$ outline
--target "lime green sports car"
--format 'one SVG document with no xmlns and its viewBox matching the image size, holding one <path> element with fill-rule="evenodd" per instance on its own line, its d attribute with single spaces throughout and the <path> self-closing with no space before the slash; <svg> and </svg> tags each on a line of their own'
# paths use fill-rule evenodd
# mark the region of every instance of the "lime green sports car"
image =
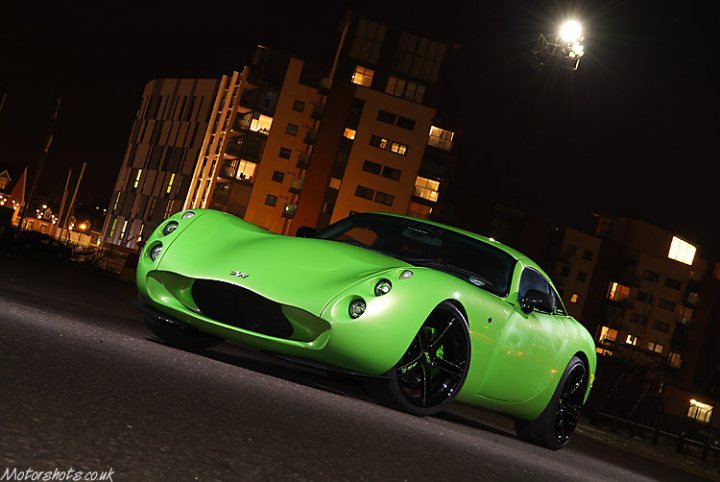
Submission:
<svg viewBox="0 0 720 482">
<path fill-rule="evenodd" d="M 377 213 L 355 214 L 320 231 L 300 227 L 297 238 L 275 234 L 226 213 L 212 210 L 182 211 L 163 222 L 145 244 L 136 270 L 140 306 L 152 331 L 168 343 L 202 349 L 227 340 L 320 367 L 364 376 L 371 381 L 381 402 L 416 415 L 434 415 L 455 399 L 513 416 L 519 438 L 556 450 L 569 441 L 593 382 L 596 362 L 594 342 L 584 326 L 568 315 L 551 281 L 538 265 L 520 253 L 489 238 L 438 223 L 397 215 Z"/>
</svg>

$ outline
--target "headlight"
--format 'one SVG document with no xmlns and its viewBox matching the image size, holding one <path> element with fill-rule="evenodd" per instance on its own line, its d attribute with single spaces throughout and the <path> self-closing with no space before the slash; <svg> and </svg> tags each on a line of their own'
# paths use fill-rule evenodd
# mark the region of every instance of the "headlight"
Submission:
<svg viewBox="0 0 720 482">
<path fill-rule="evenodd" d="M 158 243 L 158 244 L 152 247 L 149 252 L 149 257 L 150 255 L 151 260 L 155 261 L 160 255 L 163 249 L 163 248 L 162 244 Z"/>
<path fill-rule="evenodd" d="M 350 303 L 349 310 L 349 314 L 351 318 L 355 319 L 359 317 L 363 314 L 366 309 L 366 304 L 364 300 L 360 299 L 357 299 Z"/>
<path fill-rule="evenodd" d="M 196 213 L 192 211 L 188 211 L 184 213 L 183 213 L 181 217 L 183 219 L 188 219 L 194 216 L 195 214 Z"/>
<path fill-rule="evenodd" d="M 390 281 L 385 279 L 379 281 L 375 286 L 374 291 L 375 296 L 382 296 L 390 292 L 392 288 L 392 285 Z"/>
<path fill-rule="evenodd" d="M 167 223 L 163 230 L 164 235 L 168 235 L 175 231 L 178 227 L 179 225 L 176 221 L 172 221 L 168 223 Z"/>
</svg>

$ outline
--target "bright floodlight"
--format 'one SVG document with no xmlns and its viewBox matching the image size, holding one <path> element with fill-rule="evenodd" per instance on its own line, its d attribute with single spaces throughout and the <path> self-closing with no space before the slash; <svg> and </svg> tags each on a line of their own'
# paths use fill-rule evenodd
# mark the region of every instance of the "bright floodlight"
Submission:
<svg viewBox="0 0 720 482">
<path fill-rule="evenodd" d="M 565 42 L 573 42 L 578 41 L 582 33 L 582 27 L 580 23 L 574 20 L 569 20 L 561 25 L 559 34 L 561 39 Z"/>
</svg>

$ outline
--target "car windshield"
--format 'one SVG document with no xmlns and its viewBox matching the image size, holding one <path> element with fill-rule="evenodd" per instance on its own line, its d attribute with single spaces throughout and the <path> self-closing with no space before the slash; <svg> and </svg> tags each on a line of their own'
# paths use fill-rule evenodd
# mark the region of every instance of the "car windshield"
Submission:
<svg viewBox="0 0 720 482">
<path fill-rule="evenodd" d="M 427 267 L 447 272 L 499 296 L 508 296 L 515 259 L 503 251 L 485 242 L 417 220 L 384 215 L 363 213 L 353 215 L 334 224 L 317 233 L 317 238 L 344 242 L 380 252 L 397 258 L 414 265 Z"/>
</svg>

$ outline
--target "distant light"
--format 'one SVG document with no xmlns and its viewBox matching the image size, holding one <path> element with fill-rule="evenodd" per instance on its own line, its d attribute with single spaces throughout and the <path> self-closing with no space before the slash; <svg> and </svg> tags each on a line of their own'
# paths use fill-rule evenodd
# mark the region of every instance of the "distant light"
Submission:
<svg viewBox="0 0 720 482">
<path fill-rule="evenodd" d="M 675 260 L 688 265 L 692 265 L 696 254 L 697 248 L 691 244 L 675 236 L 673 236 L 670 248 L 668 254 L 668 258 Z"/>
<path fill-rule="evenodd" d="M 488 239 L 492 242 L 496 242 L 496 239 L 492 237 L 491 237 Z"/>
<path fill-rule="evenodd" d="M 562 40 L 569 43 L 579 40 L 582 33 L 582 27 L 580 23 L 575 20 L 569 20 L 561 25 L 559 33 Z"/>
</svg>

